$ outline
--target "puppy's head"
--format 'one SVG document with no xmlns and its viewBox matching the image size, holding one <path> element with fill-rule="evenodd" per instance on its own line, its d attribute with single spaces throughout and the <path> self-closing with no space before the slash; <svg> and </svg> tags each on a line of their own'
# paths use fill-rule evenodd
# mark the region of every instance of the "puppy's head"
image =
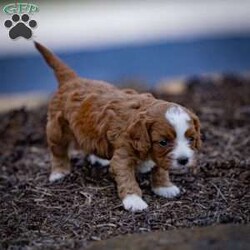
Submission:
<svg viewBox="0 0 250 250">
<path fill-rule="evenodd" d="M 176 104 L 165 103 L 161 103 L 153 106 L 146 112 L 139 114 L 135 122 L 130 126 L 129 131 L 132 145 L 139 153 L 143 153 L 145 155 L 149 155 L 158 166 L 167 169 L 171 169 L 180 172 L 186 172 L 189 167 L 193 167 L 195 164 L 195 153 L 201 147 L 200 128 L 200 123 L 198 117 L 190 111 Z"/>
</svg>

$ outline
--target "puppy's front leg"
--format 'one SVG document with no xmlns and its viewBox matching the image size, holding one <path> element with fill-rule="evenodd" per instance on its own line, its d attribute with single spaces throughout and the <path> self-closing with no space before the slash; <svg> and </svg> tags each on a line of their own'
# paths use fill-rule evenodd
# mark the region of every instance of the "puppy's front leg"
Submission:
<svg viewBox="0 0 250 250">
<path fill-rule="evenodd" d="M 160 196 L 162 196 L 166 198 L 172 198 L 180 194 L 180 190 L 178 187 L 171 183 L 169 176 L 169 172 L 160 167 L 157 166 L 153 169 L 152 174 L 152 191 L 156 194 Z"/>
<path fill-rule="evenodd" d="M 133 158 L 129 157 L 125 149 L 118 149 L 115 153 L 110 163 L 111 171 L 114 176 L 115 180 L 117 184 L 118 194 L 122 201 L 123 205 L 126 210 L 134 211 L 140 211 L 145 209 L 149 206 L 141 199 L 142 193 L 136 181 L 135 174 L 135 166 L 136 162 Z"/>
</svg>

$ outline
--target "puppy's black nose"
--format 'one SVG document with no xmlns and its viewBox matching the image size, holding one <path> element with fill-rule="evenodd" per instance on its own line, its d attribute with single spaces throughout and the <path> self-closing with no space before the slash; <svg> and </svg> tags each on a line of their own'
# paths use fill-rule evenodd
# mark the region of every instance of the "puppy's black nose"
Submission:
<svg viewBox="0 0 250 250">
<path fill-rule="evenodd" d="M 182 158 L 178 158 L 177 161 L 180 165 L 186 165 L 188 162 L 188 158 L 186 157 L 180 157 Z"/>
</svg>

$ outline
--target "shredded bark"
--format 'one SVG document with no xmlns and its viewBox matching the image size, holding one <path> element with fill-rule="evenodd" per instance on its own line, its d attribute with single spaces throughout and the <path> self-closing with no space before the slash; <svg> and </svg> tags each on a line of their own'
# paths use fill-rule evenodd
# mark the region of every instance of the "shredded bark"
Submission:
<svg viewBox="0 0 250 250">
<path fill-rule="evenodd" d="M 108 169 L 90 165 L 81 154 L 73 154 L 72 159 L 72 173 L 62 181 L 51 185 L 48 180 L 50 169 L 50 164 L 45 135 L 46 114 L 47 106 L 29 112 L 23 108 L 0 115 L 0 172 L 0 248 L 24 248 L 28 246 L 33 248 L 74 249 L 79 249 L 86 246 L 91 241 L 103 240 L 119 235 L 148 232 L 158 230 L 164 231 L 180 228 L 187 228 L 217 224 L 231 223 L 242 224 L 249 223 L 250 207 L 250 194 L 249 190 L 250 174 L 250 80 L 236 76 L 227 75 L 216 81 L 203 78 L 189 78 L 187 91 L 182 95 L 174 96 L 160 95 L 159 98 L 180 103 L 195 111 L 201 119 L 204 140 L 202 149 L 198 157 L 198 170 L 196 174 L 191 173 L 184 175 L 172 175 L 173 182 L 181 188 L 181 196 L 174 199 L 160 198 L 153 194 L 150 188 L 150 178 L 148 174 L 142 174 L 138 176 L 145 200 L 149 205 L 149 209 L 140 213 L 132 213 L 124 210 L 117 196 L 114 182 L 108 173 Z"/>
</svg>

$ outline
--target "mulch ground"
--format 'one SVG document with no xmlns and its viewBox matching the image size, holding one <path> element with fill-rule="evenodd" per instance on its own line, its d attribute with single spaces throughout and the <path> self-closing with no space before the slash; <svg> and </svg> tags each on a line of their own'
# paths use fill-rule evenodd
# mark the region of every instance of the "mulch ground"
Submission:
<svg viewBox="0 0 250 250">
<path fill-rule="evenodd" d="M 244 78 L 232 76 L 226 76 L 215 82 L 208 79 L 193 78 L 188 81 L 188 90 L 183 95 L 175 96 L 160 95 L 160 98 L 180 103 L 194 110 L 201 119 L 204 138 L 203 148 L 199 156 L 198 173 L 172 176 L 173 180 L 181 189 L 181 196 L 171 200 L 158 197 L 151 192 L 149 175 L 145 174 L 138 177 L 143 191 L 143 195 L 149 206 L 149 210 L 139 213 L 131 213 L 124 210 L 117 196 L 114 181 L 110 178 L 106 168 L 91 167 L 80 154 L 75 154 L 72 158 L 73 172 L 64 180 L 53 185 L 48 182 L 50 166 L 45 134 L 46 112 L 46 106 L 33 111 L 27 111 L 23 109 L 16 110 L 0 115 L 0 212 L 0 248 L 14 247 L 18 249 L 27 246 L 36 248 L 75 249 L 86 246 L 90 241 L 107 239 L 118 235 L 159 230 L 168 230 L 227 223 L 250 223 L 250 194 L 249 190 L 250 174 L 249 168 L 250 162 L 250 81 Z"/>
</svg>

